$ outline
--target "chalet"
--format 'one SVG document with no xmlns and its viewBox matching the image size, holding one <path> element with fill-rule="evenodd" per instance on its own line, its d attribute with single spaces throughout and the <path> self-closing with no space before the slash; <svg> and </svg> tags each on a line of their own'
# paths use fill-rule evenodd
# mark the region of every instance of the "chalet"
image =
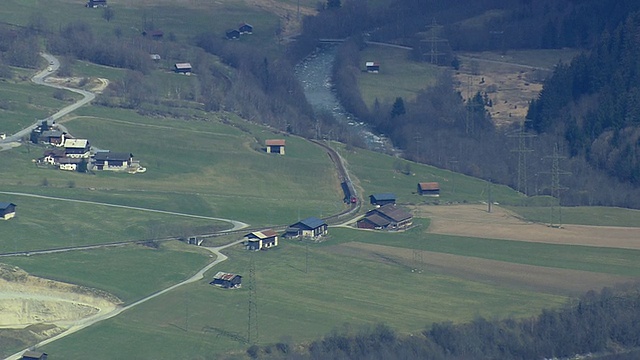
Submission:
<svg viewBox="0 0 640 360">
<path fill-rule="evenodd" d="M 157 39 L 162 39 L 164 35 L 164 32 L 161 30 L 155 29 L 157 30 L 146 30 L 142 31 L 142 35 L 146 37 L 147 36 L 153 39 L 159 40 Z"/>
<path fill-rule="evenodd" d="M 45 151 L 44 150 L 43 157 L 39 159 L 40 163 L 43 163 L 51 165 L 58 165 L 61 158 L 65 158 L 66 157 L 65 150 L 63 149 L 49 149 Z"/>
<path fill-rule="evenodd" d="M 130 153 L 124 153 L 105 151 L 99 151 L 101 152 L 96 152 L 93 158 L 94 163 L 93 164 L 94 169 L 99 170 L 105 170 L 118 171 L 127 170 L 131 166 L 133 159 L 133 155 Z"/>
<path fill-rule="evenodd" d="M 185 74 L 189 74 L 192 72 L 192 68 L 191 64 L 187 62 L 188 63 L 176 63 L 174 66 L 174 72 L 179 73 Z"/>
<path fill-rule="evenodd" d="M 66 138 L 62 146 L 65 148 L 65 153 L 67 157 L 78 158 L 89 158 L 90 144 L 87 139 L 72 139 Z"/>
<path fill-rule="evenodd" d="M 47 354 L 42 352 L 27 351 L 22 355 L 21 360 L 47 360 L 48 356 Z"/>
<path fill-rule="evenodd" d="M 0 218 L 6 220 L 8 220 L 14 217 L 15 217 L 16 209 L 16 205 L 12 203 L 2 202 L 0 202 Z"/>
<path fill-rule="evenodd" d="M 365 63 L 367 73 L 378 73 L 380 68 L 380 67 L 379 63 L 370 61 L 369 61 Z"/>
<path fill-rule="evenodd" d="M 235 29 L 228 29 L 230 30 L 226 30 L 225 34 L 227 39 L 239 39 L 241 34 L 239 30 Z"/>
<path fill-rule="evenodd" d="M 395 230 L 407 228 L 412 225 L 413 216 L 405 210 L 397 207 L 393 204 L 388 204 L 372 210 L 371 210 L 365 214 L 364 218 L 360 219 L 357 223 L 358 228 L 364 228 L 382 230 L 382 229 Z"/>
<path fill-rule="evenodd" d="M 62 146 L 64 142 L 66 133 L 62 132 L 58 130 L 48 130 L 40 133 L 37 142 L 42 143 L 49 144 L 57 146 Z"/>
<path fill-rule="evenodd" d="M 274 153 L 284 155 L 285 153 L 285 140 L 283 139 L 272 139 L 270 140 L 266 140 L 265 142 L 266 148 L 266 152 L 269 153 Z"/>
<path fill-rule="evenodd" d="M 105 7 L 107 6 L 107 0 L 90 0 L 86 3 L 86 7 L 92 8 Z"/>
<path fill-rule="evenodd" d="M 322 220 L 315 217 L 309 217 L 290 226 L 287 229 L 285 233 L 285 237 L 290 238 L 301 237 L 311 237 L 316 238 L 328 234 L 328 225 Z"/>
<path fill-rule="evenodd" d="M 256 231 L 248 234 L 244 237 L 246 249 L 251 250 L 258 250 L 267 249 L 278 245 L 278 234 L 271 229 L 266 229 L 261 231 Z"/>
<path fill-rule="evenodd" d="M 224 288 L 241 288 L 241 280 L 242 276 L 236 274 L 221 272 L 217 272 L 210 284 L 213 285 Z"/>
<path fill-rule="evenodd" d="M 373 194 L 369 196 L 370 200 L 371 205 L 383 206 L 389 204 L 395 204 L 396 202 L 396 196 L 392 193 L 382 193 L 378 194 Z"/>
<path fill-rule="evenodd" d="M 239 26 L 238 30 L 240 34 L 252 34 L 253 30 L 253 26 L 249 24 L 245 23 L 244 23 Z"/>
<path fill-rule="evenodd" d="M 440 193 L 440 187 L 438 182 L 420 182 L 417 187 L 418 193 L 418 194 L 428 196 L 439 197 Z"/>
<path fill-rule="evenodd" d="M 77 158 L 66 157 L 58 159 L 58 166 L 60 170 L 73 171 L 78 171 L 78 167 L 79 168 L 81 163 L 87 161 L 83 158 Z"/>
</svg>

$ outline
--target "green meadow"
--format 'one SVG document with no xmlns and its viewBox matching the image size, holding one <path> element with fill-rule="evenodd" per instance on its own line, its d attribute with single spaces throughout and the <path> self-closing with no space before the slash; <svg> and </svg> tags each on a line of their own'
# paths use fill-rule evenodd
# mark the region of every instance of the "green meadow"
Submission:
<svg viewBox="0 0 640 360">
<path fill-rule="evenodd" d="M 141 305 L 118 317 L 98 324 L 42 348 L 50 353 L 60 354 L 67 358 L 79 358 L 93 347 L 98 359 L 108 359 L 126 356 L 138 357 L 143 355 L 164 358 L 203 358 L 224 352 L 242 352 L 246 346 L 249 290 L 246 284 L 250 258 L 254 256 L 259 343 L 275 343 L 281 341 L 309 341 L 341 326 L 362 327 L 384 322 L 404 333 L 418 333 L 428 324 L 435 321 L 465 321 L 478 317 L 529 316 L 548 306 L 558 306 L 564 303 L 565 297 L 539 292 L 527 292 L 493 284 L 486 284 L 435 273 L 410 273 L 405 267 L 330 253 L 313 244 L 308 247 L 298 242 L 285 242 L 282 246 L 266 252 L 248 253 L 238 247 L 228 251 L 230 258 L 208 274 L 208 280 L 218 270 L 245 274 L 245 286 L 238 290 L 222 290 L 209 285 L 204 280 L 178 289 Z M 130 343 L 131 336 L 143 340 Z"/>
<path fill-rule="evenodd" d="M 435 84 L 442 70 L 438 67 L 427 63 L 418 63 L 409 59 L 410 50 L 401 49 L 377 45 L 368 45 L 360 54 L 362 72 L 357 75 L 358 86 L 365 102 L 371 109 L 376 101 L 392 104 L 398 96 L 407 101 L 413 100 L 419 92 Z M 376 74 L 364 71 L 366 61 L 374 61 L 380 63 L 380 72 Z"/>
</svg>

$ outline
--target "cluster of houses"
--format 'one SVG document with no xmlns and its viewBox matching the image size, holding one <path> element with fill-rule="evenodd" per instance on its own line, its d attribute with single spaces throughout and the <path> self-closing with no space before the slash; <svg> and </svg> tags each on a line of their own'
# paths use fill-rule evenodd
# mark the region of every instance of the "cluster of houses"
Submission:
<svg viewBox="0 0 640 360">
<path fill-rule="evenodd" d="M 134 161 L 132 153 L 117 152 L 113 152 L 106 150 L 100 150 L 92 152 L 90 143 L 88 139 L 73 138 L 65 132 L 58 130 L 54 122 L 50 124 L 47 120 L 44 120 L 31 132 L 30 141 L 36 144 L 50 145 L 54 146 L 45 150 L 42 157 L 36 161 L 40 164 L 57 167 L 61 170 L 85 172 L 91 170 L 142 172 L 146 171 L 145 167 L 141 167 L 138 161 Z"/>
<path fill-rule="evenodd" d="M 226 38 L 231 40 L 232 39 L 239 39 L 241 35 L 250 34 L 254 33 L 253 32 L 253 26 L 247 23 L 243 23 L 239 25 L 237 29 L 229 29 L 225 31 Z"/>
</svg>

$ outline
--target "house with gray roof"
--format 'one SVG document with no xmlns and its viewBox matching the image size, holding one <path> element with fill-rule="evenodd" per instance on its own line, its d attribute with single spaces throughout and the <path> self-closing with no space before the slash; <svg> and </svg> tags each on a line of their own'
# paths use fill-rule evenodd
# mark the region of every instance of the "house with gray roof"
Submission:
<svg viewBox="0 0 640 360">
<path fill-rule="evenodd" d="M 321 219 L 314 217 L 310 217 L 293 224 L 288 227 L 286 231 L 284 236 L 287 238 L 304 237 L 311 237 L 315 238 L 328 234 L 328 225 Z"/>
<path fill-rule="evenodd" d="M 404 229 L 412 225 L 413 216 L 408 212 L 400 208 L 393 204 L 389 204 L 373 209 L 366 213 L 364 217 L 357 222 L 357 227 L 361 228 L 381 230 L 395 230 Z"/>
<path fill-rule="evenodd" d="M 395 194 L 391 193 L 380 193 L 376 194 L 373 194 L 369 196 L 371 205 L 383 206 L 389 204 L 395 204 L 396 202 L 396 198 Z"/>
<path fill-rule="evenodd" d="M 0 202 L 0 219 L 8 220 L 14 217 L 15 217 L 16 211 L 16 204 L 11 203 L 7 202 Z"/>
</svg>

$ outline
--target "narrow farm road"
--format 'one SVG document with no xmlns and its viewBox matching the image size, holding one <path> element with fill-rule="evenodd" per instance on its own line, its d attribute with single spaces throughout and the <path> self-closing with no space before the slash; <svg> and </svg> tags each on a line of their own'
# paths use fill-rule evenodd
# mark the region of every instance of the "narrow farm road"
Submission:
<svg viewBox="0 0 640 360">
<path fill-rule="evenodd" d="M 162 210 L 152 209 L 130 206 L 106 203 L 92 201 L 73 199 L 60 198 L 56 197 L 33 194 L 25 193 L 0 191 L 0 194 L 46 199 L 71 202 L 89 204 L 112 207 L 158 213 L 194 218 L 214 220 L 231 223 L 234 227 L 220 232 L 229 232 L 242 229 L 248 227 L 249 225 L 243 222 L 229 219 L 205 216 L 168 211 Z"/>
<path fill-rule="evenodd" d="M 159 291 L 126 306 L 117 308 L 109 313 L 101 314 L 97 314 L 79 321 L 75 324 L 65 331 L 55 336 L 35 344 L 34 347 L 38 348 L 72 334 L 88 327 L 94 324 L 114 317 L 130 309 L 184 285 L 203 279 L 205 273 L 218 264 L 228 259 L 228 257 L 219 251 L 238 244 L 243 240 L 239 240 L 222 246 L 216 247 L 203 247 L 216 255 L 216 260 L 210 263 L 191 277 L 181 282 Z M 29 349 L 25 349 L 4 359 L 7 360 L 19 360 L 24 352 Z"/>
<path fill-rule="evenodd" d="M 81 95 L 84 97 L 75 103 L 64 108 L 47 118 L 46 120 L 56 120 L 86 104 L 95 99 L 95 95 L 91 92 L 79 89 L 72 88 L 61 85 L 46 82 L 45 78 L 54 73 L 60 66 L 58 59 L 49 54 L 42 53 L 41 56 L 45 58 L 49 64 L 46 68 L 33 76 L 31 80 L 36 84 L 67 90 Z M 36 128 L 40 122 L 40 119 L 38 122 L 11 135 L 9 135 L 4 139 L 0 140 L 0 151 L 4 151 L 21 145 L 21 139 L 30 134 L 32 130 Z"/>
</svg>

